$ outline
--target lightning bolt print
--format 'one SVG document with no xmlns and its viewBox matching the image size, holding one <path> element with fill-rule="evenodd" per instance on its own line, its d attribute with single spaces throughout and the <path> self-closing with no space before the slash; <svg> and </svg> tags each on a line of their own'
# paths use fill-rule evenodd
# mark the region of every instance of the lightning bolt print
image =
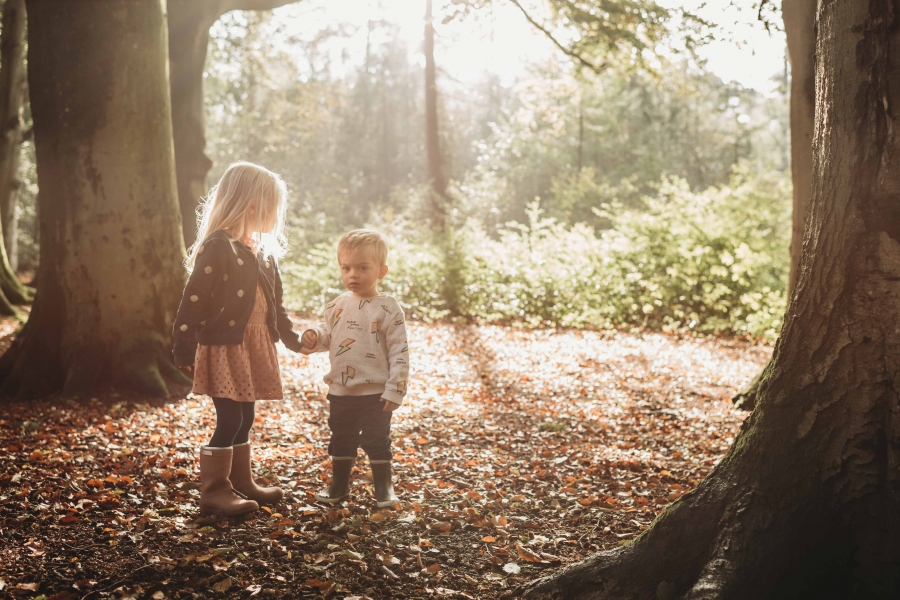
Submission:
<svg viewBox="0 0 900 600">
<path fill-rule="evenodd" d="M 350 338 L 346 338 L 339 346 L 339 350 L 335 356 L 339 356 L 348 351 L 349 351 L 351 346 L 357 340 Z"/>
<path fill-rule="evenodd" d="M 344 373 L 342 373 L 342 385 L 346 386 L 350 379 L 354 379 L 356 370 L 353 367 L 348 365 Z"/>
<path fill-rule="evenodd" d="M 375 333 L 376 344 L 380 344 L 380 338 L 378 328 L 378 322 L 374 320 L 371 324 L 371 333 Z"/>
<path fill-rule="evenodd" d="M 361 310 L 364 306 L 372 301 L 372 299 L 370 298 L 365 298 L 367 299 L 362 299 L 359 304 L 359 309 Z"/>
<path fill-rule="evenodd" d="M 343 311 L 343 308 L 338 308 L 335 313 L 333 319 L 333 324 L 331 325 L 336 325 Z"/>
</svg>

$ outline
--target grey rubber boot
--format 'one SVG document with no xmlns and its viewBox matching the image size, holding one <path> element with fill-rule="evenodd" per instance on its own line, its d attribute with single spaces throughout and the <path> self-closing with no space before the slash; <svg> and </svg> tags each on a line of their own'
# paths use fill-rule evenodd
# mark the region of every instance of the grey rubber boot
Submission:
<svg viewBox="0 0 900 600">
<path fill-rule="evenodd" d="M 332 481 L 330 485 L 327 489 L 316 494 L 315 498 L 317 502 L 332 504 L 339 503 L 350 496 L 350 479 L 353 466 L 355 461 L 355 457 L 332 457 Z"/>
<path fill-rule="evenodd" d="M 371 468 L 376 499 L 376 503 L 379 508 L 395 506 L 400 501 L 394 492 L 392 484 L 392 469 L 390 460 L 376 461 L 369 460 Z"/>
</svg>

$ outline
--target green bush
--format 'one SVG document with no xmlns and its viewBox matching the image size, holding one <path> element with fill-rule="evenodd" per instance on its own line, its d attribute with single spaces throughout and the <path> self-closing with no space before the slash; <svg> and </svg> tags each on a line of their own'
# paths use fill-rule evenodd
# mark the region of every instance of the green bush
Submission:
<svg viewBox="0 0 900 600">
<path fill-rule="evenodd" d="M 790 187 L 778 176 L 760 178 L 738 171 L 729 185 L 695 193 L 682 180 L 663 180 L 656 196 L 644 199 L 641 207 L 625 208 L 614 202 L 597 210 L 597 218 L 612 225 L 599 233 L 584 223 L 570 226 L 545 216 L 537 201 L 527 208 L 525 223 L 509 223 L 487 231 L 472 222 L 458 229 L 450 240 L 437 241 L 398 218 L 392 225 L 378 225 L 390 243 L 389 273 L 381 289 L 399 298 L 412 318 L 431 320 L 455 314 L 491 322 L 519 322 L 531 326 L 602 327 L 636 325 L 671 330 L 692 330 L 708 333 L 737 333 L 770 338 L 776 336 L 784 313 L 790 227 Z M 342 292 L 335 254 L 336 239 L 296 253 L 284 265 L 288 302 L 295 310 L 318 315 L 326 301 Z M 451 299 L 446 293 L 447 277 L 457 278 L 462 292 Z"/>
</svg>

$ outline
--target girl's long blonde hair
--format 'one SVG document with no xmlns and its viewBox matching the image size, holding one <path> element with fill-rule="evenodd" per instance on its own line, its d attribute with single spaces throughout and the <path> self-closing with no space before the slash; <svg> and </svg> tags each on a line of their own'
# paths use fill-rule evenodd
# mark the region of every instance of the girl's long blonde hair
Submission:
<svg viewBox="0 0 900 600">
<path fill-rule="evenodd" d="M 200 248 L 211 233 L 225 229 L 234 239 L 239 240 L 249 235 L 256 241 L 257 247 L 266 256 L 282 257 L 285 253 L 287 243 L 284 234 L 287 188 L 281 176 L 255 164 L 241 161 L 230 164 L 218 183 L 212 188 L 198 210 L 197 231 L 196 241 L 188 251 L 186 266 L 192 270 Z M 273 227 L 267 232 L 254 231 L 254 229 L 266 229 L 270 223 Z M 251 209 L 255 209 L 255 215 L 251 216 Z"/>
</svg>

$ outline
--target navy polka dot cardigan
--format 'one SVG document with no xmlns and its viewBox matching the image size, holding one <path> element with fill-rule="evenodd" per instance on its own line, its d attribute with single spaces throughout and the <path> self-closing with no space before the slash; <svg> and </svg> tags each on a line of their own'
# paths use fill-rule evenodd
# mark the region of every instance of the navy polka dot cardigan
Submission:
<svg viewBox="0 0 900 600">
<path fill-rule="evenodd" d="M 280 340 L 290 349 L 299 352 L 301 348 L 299 335 L 292 330 L 292 324 L 282 303 L 283 291 L 279 270 L 274 259 L 257 254 L 241 243 L 234 240 L 224 231 L 217 231 L 209 236 L 197 255 L 194 268 L 188 280 L 173 328 L 175 365 L 180 366 L 193 365 L 198 343 L 204 345 L 242 344 L 245 328 L 253 308 L 259 279 L 267 301 L 267 323 L 273 342 Z"/>
</svg>

